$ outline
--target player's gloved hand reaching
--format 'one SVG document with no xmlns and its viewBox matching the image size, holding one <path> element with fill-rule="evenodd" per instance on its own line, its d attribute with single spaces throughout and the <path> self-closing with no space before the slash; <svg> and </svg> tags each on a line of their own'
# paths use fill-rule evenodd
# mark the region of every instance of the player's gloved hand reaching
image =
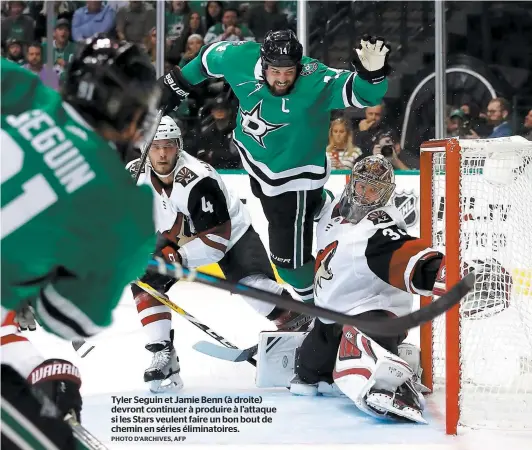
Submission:
<svg viewBox="0 0 532 450">
<path fill-rule="evenodd" d="M 175 66 L 172 70 L 158 79 L 157 82 L 162 91 L 160 108 L 164 109 L 164 114 L 177 108 L 188 96 L 191 90 L 193 89 L 191 84 L 184 78 L 179 67 Z"/>
<path fill-rule="evenodd" d="M 80 393 L 81 380 L 78 368 L 69 361 L 61 359 L 48 359 L 35 368 L 29 375 L 27 380 L 40 400 L 43 396 L 53 402 L 61 417 L 71 414 L 75 417 L 78 422 L 81 422 L 82 399 Z M 49 411 L 50 416 L 54 415 L 53 411 Z M 46 408 L 46 399 L 44 402 Z"/>
<path fill-rule="evenodd" d="M 388 63 L 388 59 L 391 48 L 389 44 L 385 42 L 383 38 L 364 35 L 359 46 L 355 50 L 354 58 L 352 64 L 357 72 L 359 77 L 373 84 L 376 84 L 384 80 L 391 72 L 391 68 Z"/>
<path fill-rule="evenodd" d="M 22 331 L 36 331 L 36 326 L 35 313 L 31 305 L 26 305 L 16 312 L 15 320 L 19 326 Z"/>
<path fill-rule="evenodd" d="M 157 236 L 156 247 L 154 255 L 161 257 L 166 261 L 170 263 L 174 263 L 181 264 L 182 260 L 180 254 L 178 253 L 179 247 L 177 243 L 172 240 L 168 238 L 168 232 L 158 233 Z"/>
</svg>

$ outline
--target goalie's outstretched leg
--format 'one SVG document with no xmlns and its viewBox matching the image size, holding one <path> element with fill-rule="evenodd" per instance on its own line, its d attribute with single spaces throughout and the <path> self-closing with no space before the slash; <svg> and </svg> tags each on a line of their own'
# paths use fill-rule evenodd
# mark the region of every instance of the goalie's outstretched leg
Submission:
<svg viewBox="0 0 532 450">
<path fill-rule="evenodd" d="M 389 418 L 410 421 L 427 424 L 422 415 L 424 407 L 423 397 L 415 388 L 413 383 L 414 371 L 407 362 L 384 348 L 372 339 L 351 326 L 344 326 L 333 375 L 336 384 L 355 404 L 362 411 L 376 418 Z"/>
</svg>

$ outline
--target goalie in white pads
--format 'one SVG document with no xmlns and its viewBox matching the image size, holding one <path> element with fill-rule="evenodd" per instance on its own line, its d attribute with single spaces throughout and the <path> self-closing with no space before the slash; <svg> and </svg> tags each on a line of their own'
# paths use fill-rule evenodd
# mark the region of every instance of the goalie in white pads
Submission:
<svg viewBox="0 0 532 450">
<path fill-rule="evenodd" d="M 171 262 L 177 262 L 190 269 L 214 263 L 218 263 L 226 279 L 282 295 L 290 295 L 276 281 L 267 253 L 258 235 L 251 225 L 250 216 L 241 200 L 229 191 L 216 171 L 209 165 L 200 161 L 183 151 L 181 132 L 176 123 L 166 115 L 161 121 L 151 146 L 145 167 L 139 167 L 140 159 L 130 162 L 127 167 L 132 173 L 141 172 L 138 183 L 148 185 L 152 188 L 155 198 L 154 217 L 159 239 L 156 253 Z M 145 371 L 144 380 L 150 383 L 150 389 L 155 392 L 171 388 L 177 389 L 184 385 L 179 375 L 180 367 L 174 346 L 171 319 L 171 310 L 133 283 L 132 290 L 141 322 L 148 336 L 146 348 L 154 354 L 151 366 Z M 278 329 L 295 331 L 310 323 L 310 317 L 279 309 L 270 304 L 243 297 L 257 312 L 275 323 Z M 173 278 L 156 274 L 147 273 L 140 279 L 161 293 L 166 293 L 175 282 Z"/>
<path fill-rule="evenodd" d="M 379 155 L 364 158 L 353 167 L 351 179 L 342 195 L 323 211 L 317 227 L 317 244 L 319 251 L 317 255 L 314 288 L 316 305 L 361 318 L 376 319 L 392 315 L 399 316 L 412 312 L 413 294 L 431 295 L 435 280 L 444 281 L 444 256 L 416 238 L 409 236 L 401 214 L 396 207 L 387 204 L 395 188 L 393 168 L 386 159 Z M 365 335 L 352 326 L 343 326 L 318 318 L 299 349 L 295 369 L 296 375 L 291 383 L 291 392 L 300 395 L 315 395 L 334 384 L 364 412 L 372 416 L 400 418 L 425 423 L 422 413 L 424 406 L 423 396 L 414 387 L 415 375 L 419 374 L 419 350 L 414 346 L 402 343 L 406 335 L 387 337 Z"/>
</svg>

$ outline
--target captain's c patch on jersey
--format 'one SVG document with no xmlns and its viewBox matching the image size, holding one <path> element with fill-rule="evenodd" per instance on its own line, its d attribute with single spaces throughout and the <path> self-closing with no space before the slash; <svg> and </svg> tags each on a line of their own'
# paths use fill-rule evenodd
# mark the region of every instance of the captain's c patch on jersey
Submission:
<svg viewBox="0 0 532 450">
<path fill-rule="evenodd" d="M 175 177 L 175 182 L 181 183 L 180 184 L 184 187 L 185 187 L 193 181 L 198 178 L 198 175 L 196 174 L 191 170 L 187 167 L 182 167 L 177 173 Z"/>
</svg>

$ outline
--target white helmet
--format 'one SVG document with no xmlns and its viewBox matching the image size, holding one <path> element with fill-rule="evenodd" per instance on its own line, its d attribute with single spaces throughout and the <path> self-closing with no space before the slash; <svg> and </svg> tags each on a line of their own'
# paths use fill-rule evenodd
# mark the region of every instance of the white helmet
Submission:
<svg viewBox="0 0 532 450">
<path fill-rule="evenodd" d="M 169 139 L 176 141 L 178 148 L 176 160 L 174 167 L 170 173 L 171 173 L 176 169 L 183 145 L 183 141 L 181 131 L 179 127 L 171 117 L 167 116 L 163 116 L 157 129 L 154 137 L 152 142 Z M 170 175 L 163 175 L 156 172 L 152 166 L 149 157 L 147 163 L 155 173 L 157 175 L 160 177 Z"/>
<path fill-rule="evenodd" d="M 174 139 L 178 141 L 180 151 L 182 148 L 182 136 L 181 131 L 179 127 L 172 118 L 168 116 L 163 116 L 155 134 L 153 141 L 168 139 Z"/>
</svg>

